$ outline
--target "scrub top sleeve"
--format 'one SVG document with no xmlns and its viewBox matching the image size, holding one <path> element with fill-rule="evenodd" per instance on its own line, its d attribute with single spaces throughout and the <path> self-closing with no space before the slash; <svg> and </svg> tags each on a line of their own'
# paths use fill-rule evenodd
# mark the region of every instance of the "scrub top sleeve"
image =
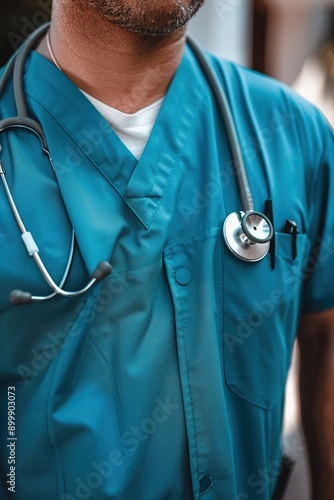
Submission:
<svg viewBox="0 0 334 500">
<path fill-rule="evenodd" d="M 318 176 L 315 183 L 312 199 L 312 205 L 309 234 L 311 241 L 311 249 L 308 258 L 303 265 L 303 274 L 304 290 L 302 304 L 302 312 L 319 312 L 334 307 L 334 287 L 333 283 L 334 277 L 334 136 L 333 131 L 321 113 L 316 110 L 316 119 L 311 126 L 315 125 L 317 134 L 321 139 L 323 152 L 318 170 Z M 314 149 L 320 145 L 315 142 L 313 145 Z"/>
</svg>

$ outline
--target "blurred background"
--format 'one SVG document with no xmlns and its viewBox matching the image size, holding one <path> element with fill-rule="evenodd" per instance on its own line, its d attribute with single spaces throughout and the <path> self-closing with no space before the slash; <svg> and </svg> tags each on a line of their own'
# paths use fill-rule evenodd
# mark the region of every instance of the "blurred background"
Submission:
<svg viewBox="0 0 334 500">
<path fill-rule="evenodd" d="M 190 29 L 206 49 L 218 55 L 272 76 L 295 88 L 301 94 L 322 109 L 334 127 L 334 0 L 208 0 L 201 12 L 193 21 Z"/>
<path fill-rule="evenodd" d="M 320 108 L 334 127 L 334 0 L 206 0 L 205 5 L 190 25 L 190 32 L 197 38 L 204 48 L 220 57 L 226 58 L 274 77 L 289 85 Z M 283 443 L 288 454 L 297 461 L 284 500 L 309 500 L 309 479 L 306 448 L 301 430 L 298 391 L 298 350 L 296 346 L 294 353 L 286 393 L 286 404 L 284 424 Z M 51 11 L 52 0 L 12 0 L 0 2 L 0 65 L 1 67 L 29 33 L 49 19 Z"/>
</svg>

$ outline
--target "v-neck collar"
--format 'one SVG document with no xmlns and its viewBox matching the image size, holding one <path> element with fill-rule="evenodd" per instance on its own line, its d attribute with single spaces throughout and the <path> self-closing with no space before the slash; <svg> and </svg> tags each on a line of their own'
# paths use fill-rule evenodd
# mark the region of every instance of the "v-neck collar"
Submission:
<svg viewBox="0 0 334 500">
<path fill-rule="evenodd" d="M 182 61 L 172 81 L 145 149 L 139 161 L 134 157 L 100 114 L 75 85 L 48 60 L 33 52 L 27 62 L 24 86 L 30 115 L 35 117 L 43 126 L 53 160 L 56 177 L 66 210 L 75 232 L 76 238 L 88 270 L 92 272 L 100 260 L 109 260 L 112 254 L 115 263 L 115 246 L 121 236 L 133 234 L 137 239 L 150 229 L 150 249 L 160 246 L 154 242 L 157 237 L 163 244 L 173 214 L 178 183 L 183 174 L 185 158 L 192 152 L 187 153 L 187 140 L 190 135 L 198 113 L 199 104 L 207 93 L 206 82 L 190 50 L 186 48 Z M 74 156 L 79 154 L 79 162 Z M 135 216 L 130 216 L 129 211 Z"/>
<path fill-rule="evenodd" d="M 171 83 L 159 114 L 143 153 L 139 161 L 134 157 L 96 109 L 73 83 L 69 79 L 44 57 L 34 52 L 31 55 L 25 81 L 26 94 L 41 105 L 79 146 L 86 157 L 120 193 L 124 200 L 141 221 L 145 228 L 149 227 L 159 207 L 169 180 L 175 167 L 179 152 L 185 145 L 186 139 L 192 124 L 193 116 L 199 97 L 199 91 L 193 72 L 199 71 L 191 51 L 186 47 L 181 63 Z M 85 135 L 85 131 L 95 130 L 103 134 L 103 139 L 98 147 L 93 147 Z"/>
</svg>

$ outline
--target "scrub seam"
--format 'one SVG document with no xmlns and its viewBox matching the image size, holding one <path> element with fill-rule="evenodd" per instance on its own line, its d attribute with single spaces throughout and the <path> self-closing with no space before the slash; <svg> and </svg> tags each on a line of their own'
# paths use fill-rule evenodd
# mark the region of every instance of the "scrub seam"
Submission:
<svg viewBox="0 0 334 500">
<path fill-rule="evenodd" d="M 203 241 L 207 241 L 213 239 L 217 239 L 219 236 L 219 232 L 222 230 L 219 228 L 214 228 L 201 233 L 200 232 L 198 236 L 195 235 L 189 239 L 193 242 L 191 243 L 182 245 L 182 246 L 178 251 L 174 252 L 172 251 L 172 247 L 169 247 L 169 249 L 166 249 L 165 252 L 166 258 L 169 259 L 172 257 L 182 253 L 186 250 L 192 247 L 196 246 Z M 206 237 L 204 236 L 209 232 L 213 232 L 211 231 L 216 231 L 216 234 Z M 175 247 L 176 246 L 179 246 L 183 243 L 176 243 Z M 203 235 L 203 237 L 199 236 Z"/>
<path fill-rule="evenodd" d="M 154 196 L 147 195 L 143 196 L 129 196 L 131 197 L 127 196 L 124 196 L 125 199 L 154 199 L 161 200 L 161 196 Z"/>
<path fill-rule="evenodd" d="M 128 272 L 141 270 L 144 269 L 159 265 L 160 264 L 161 265 L 162 264 L 162 260 L 160 259 L 161 260 L 152 263 L 146 264 L 142 266 L 138 266 L 130 268 L 127 268 L 119 270 L 113 270 L 112 272 L 112 276 L 118 275 L 121 274 L 127 274 Z"/>
<path fill-rule="evenodd" d="M 186 335 L 184 325 L 184 309 L 182 304 L 183 302 L 178 292 L 179 301 L 181 313 L 181 326 L 182 334 L 184 345 L 184 350 L 185 356 L 188 387 L 190 399 L 191 409 L 193 425 L 192 424 L 194 436 L 195 452 L 196 465 L 197 481 L 198 483 L 199 477 L 199 468 L 198 451 L 198 447 L 196 434 L 195 423 L 194 411 L 194 407 L 191 389 L 190 382 L 189 370 L 188 357 L 186 346 Z"/>
</svg>

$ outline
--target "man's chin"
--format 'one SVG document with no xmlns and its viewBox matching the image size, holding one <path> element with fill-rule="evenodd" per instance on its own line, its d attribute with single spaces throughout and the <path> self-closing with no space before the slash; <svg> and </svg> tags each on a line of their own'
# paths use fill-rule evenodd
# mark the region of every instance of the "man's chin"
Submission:
<svg viewBox="0 0 334 500">
<path fill-rule="evenodd" d="M 139 35 L 143 37 L 154 38 L 165 37 L 179 30 L 183 30 L 186 26 L 188 22 L 180 23 L 176 25 L 154 27 L 154 28 L 146 26 L 129 25 L 127 24 L 114 22 L 113 24 L 117 25 L 126 31 Z"/>
<path fill-rule="evenodd" d="M 143 2 L 140 0 L 85 0 L 87 6 L 109 23 L 116 25 L 127 31 L 150 37 L 159 37 L 166 36 L 179 29 L 183 28 L 198 11 L 203 4 L 205 0 L 146 0 Z M 71 0 L 74 1 L 79 1 L 83 2 L 83 0 Z"/>
</svg>

